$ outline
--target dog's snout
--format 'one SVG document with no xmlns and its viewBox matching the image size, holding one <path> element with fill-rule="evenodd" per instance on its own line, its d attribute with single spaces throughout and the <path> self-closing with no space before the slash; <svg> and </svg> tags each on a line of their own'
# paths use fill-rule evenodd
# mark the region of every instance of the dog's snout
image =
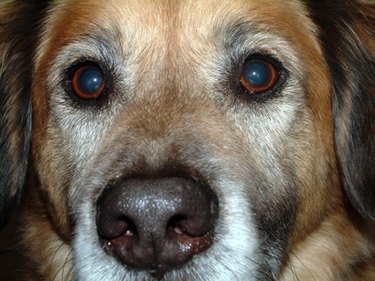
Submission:
<svg viewBox="0 0 375 281">
<path fill-rule="evenodd" d="M 212 244 L 215 219 L 218 211 L 218 201 L 211 189 L 191 179 L 179 177 L 167 177 L 165 178 L 133 178 L 121 179 L 110 185 L 104 190 L 97 203 L 97 226 L 99 235 L 105 246 L 106 251 L 127 266 L 142 270 L 146 270 L 155 276 L 160 276 L 170 269 L 178 267 L 189 261 L 194 256 L 202 252 Z"/>
</svg>

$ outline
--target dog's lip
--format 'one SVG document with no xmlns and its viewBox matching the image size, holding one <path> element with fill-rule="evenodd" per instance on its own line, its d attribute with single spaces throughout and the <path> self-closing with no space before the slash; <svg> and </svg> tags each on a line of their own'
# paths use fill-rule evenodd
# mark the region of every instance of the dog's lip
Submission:
<svg viewBox="0 0 375 281">
<path fill-rule="evenodd" d="M 129 259 L 123 260 L 118 257 L 125 257 L 125 254 L 130 246 L 128 245 L 138 243 L 134 237 L 125 234 L 112 240 L 108 241 L 102 240 L 103 246 L 102 246 L 106 253 L 113 257 L 123 264 L 130 266 L 135 270 L 147 271 L 150 275 L 161 278 L 167 271 L 183 267 L 186 261 L 182 258 L 179 258 L 175 256 L 168 255 L 168 253 L 175 252 L 177 247 L 180 252 L 184 252 L 187 255 L 195 256 L 208 249 L 214 242 L 214 238 L 213 233 L 209 232 L 202 237 L 194 237 L 184 233 L 180 234 L 175 232 L 175 235 L 180 236 L 178 243 L 172 243 L 166 242 L 163 246 L 159 247 L 161 254 L 156 254 L 150 243 L 150 249 L 147 255 L 149 258 L 148 264 L 146 265 L 137 261 L 137 259 L 133 257 L 130 265 Z M 144 253 L 141 254 L 144 258 Z"/>
</svg>

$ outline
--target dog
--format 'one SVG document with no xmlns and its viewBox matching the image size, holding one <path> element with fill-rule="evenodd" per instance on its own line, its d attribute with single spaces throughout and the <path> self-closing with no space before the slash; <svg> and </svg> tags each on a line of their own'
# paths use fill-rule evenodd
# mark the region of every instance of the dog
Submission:
<svg viewBox="0 0 375 281">
<path fill-rule="evenodd" d="M 375 280 L 375 98 L 375 8 L 369 4 L 346 1 L 275 0 L 191 1 L 68 1 L 7 0 L 0 3 L 0 222 L 4 227 L 17 209 L 22 251 L 27 259 L 19 271 L 24 273 L 24 280 L 130 281 L 329 280 Z"/>
</svg>

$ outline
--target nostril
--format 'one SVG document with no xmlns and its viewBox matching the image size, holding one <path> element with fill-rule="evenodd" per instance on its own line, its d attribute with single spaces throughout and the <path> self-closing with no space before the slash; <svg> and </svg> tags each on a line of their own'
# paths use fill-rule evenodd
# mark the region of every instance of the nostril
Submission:
<svg viewBox="0 0 375 281">
<path fill-rule="evenodd" d="M 170 219 L 167 225 L 167 228 L 168 232 L 176 233 L 177 234 L 181 234 L 186 233 L 186 229 L 183 227 L 182 222 L 186 220 L 186 217 L 185 217 L 181 215 L 176 215 Z"/>
<path fill-rule="evenodd" d="M 184 234 L 188 235 L 192 237 L 196 237 L 205 235 L 211 228 L 212 226 L 211 224 L 206 222 L 210 222 L 210 218 L 208 217 L 204 217 L 204 218 L 196 216 L 196 217 L 189 218 L 185 216 L 181 215 L 177 215 L 172 217 L 169 221 L 167 225 L 167 228 L 171 228 L 175 233 L 180 235 Z"/>
<path fill-rule="evenodd" d="M 125 235 L 129 237 L 137 235 L 137 229 L 136 225 L 133 220 L 122 211 L 117 200 L 113 201 L 112 194 L 112 188 L 107 188 L 103 193 L 99 199 L 97 203 L 97 212 L 96 221 L 98 232 L 99 237 L 107 240 L 114 239 L 120 236 Z M 110 204 L 107 203 L 110 202 Z"/>
<path fill-rule="evenodd" d="M 120 216 L 111 218 L 109 217 L 104 217 L 99 215 L 97 220 L 98 232 L 99 236 L 104 239 L 114 239 L 120 236 L 124 235 L 129 237 L 137 235 L 137 230 L 135 224 L 132 220 L 125 216 Z"/>
<path fill-rule="evenodd" d="M 170 258 L 173 259 L 176 264 L 184 262 L 185 256 L 195 255 L 201 252 L 210 247 L 213 241 L 212 237 L 212 233 L 210 233 L 211 228 L 206 226 L 202 227 L 197 227 L 193 222 L 189 221 L 186 217 L 182 216 L 177 216 L 172 218 L 169 224 L 167 229 L 168 235 L 168 241 L 173 242 L 177 245 L 177 250 L 170 247 L 165 255 L 166 256 L 170 255 Z M 176 252 L 180 252 L 177 255 Z"/>
</svg>

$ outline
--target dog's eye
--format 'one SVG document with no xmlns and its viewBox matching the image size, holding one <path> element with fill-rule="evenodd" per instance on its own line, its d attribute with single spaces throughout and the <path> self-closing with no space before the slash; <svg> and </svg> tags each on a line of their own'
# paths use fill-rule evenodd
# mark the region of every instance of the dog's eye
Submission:
<svg viewBox="0 0 375 281">
<path fill-rule="evenodd" d="M 276 84 L 279 78 L 279 71 L 275 64 L 268 60 L 259 58 L 254 58 L 246 61 L 241 71 L 240 77 L 240 81 L 241 85 L 245 88 L 248 93 L 253 94 L 258 94 L 263 93 L 273 88 Z"/>
<path fill-rule="evenodd" d="M 83 65 L 78 67 L 72 72 L 70 82 L 71 80 L 71 89 L 73 93 L 77 96 L 82 99 L 88 100 L 92 100 L 98 98 L 103 92 L 105 87 L 105 83 L 102 71 L 98 66 L 92 65 Z"/>
</svg>

